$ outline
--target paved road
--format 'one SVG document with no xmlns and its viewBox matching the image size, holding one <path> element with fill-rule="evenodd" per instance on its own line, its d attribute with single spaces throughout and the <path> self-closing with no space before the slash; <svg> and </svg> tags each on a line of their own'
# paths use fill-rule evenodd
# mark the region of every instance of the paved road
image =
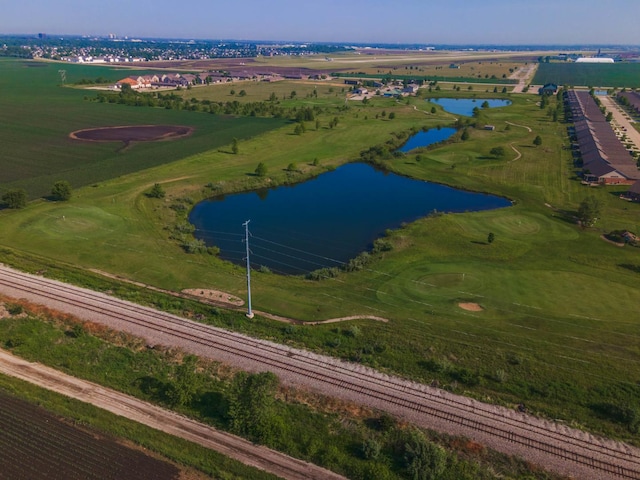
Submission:
<svg viewBox="0 0 640 480">
<path fill-rule="evenodd" d="M 343 477 L 320 467 L 288 456 L 276 451 L 254 444 L 234 435 L 219 431 L 209 426 L 184 417 L 178 414 L 116 391 L 85 380 L 81 380 L 40 364 L 28 362 L 0 349 L 0 372 L 43 387 L 69 397 L 89 403 L 115 414 L 219 452 L 243 463 L 274 474 L 284 479 L 299 480 L 343 480 Z"/>
<path fill-rule="evenodd" d="M 632 143 L 633 142 L 638 149 L 640 149 L 640 132 L 635 129 L 631 121 L 627 118 L 626 118 L 624 113 L 620 106 L 608 95 L 603 95 L 597 97 L 605 108 L 613 114 L 613 126 L 618 126 L 626 129 L 625 133 Z"/>
</svg>

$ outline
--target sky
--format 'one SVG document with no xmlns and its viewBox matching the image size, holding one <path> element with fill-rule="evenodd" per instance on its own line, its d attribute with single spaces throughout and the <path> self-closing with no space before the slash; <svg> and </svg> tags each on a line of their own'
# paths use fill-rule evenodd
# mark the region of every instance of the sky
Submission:
<svg viewBox="0 0 640 480">
<path fill-rule="evenodd" d="M 640 0 L 323 0 L 194 0 L 14 0 L 4 2 L 0 15 L 0 34 L 43 33 L 51 34 L 106 35 L 111 33 L 132 38 L 232 39 L 316 42 L 451 44 L 540 45 L 619 44 L 640 45 Z"/>
</svg>

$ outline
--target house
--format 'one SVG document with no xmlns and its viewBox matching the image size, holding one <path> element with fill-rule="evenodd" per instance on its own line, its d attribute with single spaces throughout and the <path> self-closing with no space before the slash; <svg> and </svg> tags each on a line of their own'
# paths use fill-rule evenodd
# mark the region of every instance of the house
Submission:
<svg viewBox="0 0 640 480">
<path fill-rule="evenodd" d="M 461 68 L 459 64 L 451 63 L 449 66 L 450 69 L 459 69 Z"/>
<path fill-rule="evenodd" d="M 368 89 L 362 87 L 354 90 L 354 94 L 359 95 L 366 95 L 369 93 L 368 90 Z"/>
<path fill-rule="evenodd" d="M 359 83 L 359 81 L 358 80 L 346 79 L 345 78 L 344 83 L 347 85 L 358 85 Z"/>
<path fill-rule="evenodd" d="M 410 84 L 403 88 L 403 93 L 407 94 L 414 95 L 418 92 L 419 88 L 419 85 L 415 84 Z"/>
<path fill-rule="evenodd" d="M 558 89 L 558 85 L 552 83 L 548 83 L 541 87 L 538 91 L 539 95 L 554 95 L 556 94 Z"/>
<path fill-rule="evenodd" d="M 484 130 L 493 131 L 495 130 L 495 126 L 493 125 L 485 125 L 484 128 Z"/>
</svg>

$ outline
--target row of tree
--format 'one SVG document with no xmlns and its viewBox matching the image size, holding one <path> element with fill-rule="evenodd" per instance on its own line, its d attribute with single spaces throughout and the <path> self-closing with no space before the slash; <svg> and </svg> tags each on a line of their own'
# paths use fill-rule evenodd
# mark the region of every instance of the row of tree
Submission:
<svg viewBox="0 0 640 480">
<path fill-rule="evenodd" d="M 11 189 L 4 193 L 1 198 L 3 203 L 7 208 L 16 209 L 24 208 L 26 206 L 28 198 L 26 190 L 18 188 L 19 189 Z M 72 188 L 68 181 L 58 181 L 52 187 L 50 199 L 56 201 L 66 201 L 70 199 L 72 194 Z"/>
</svg>

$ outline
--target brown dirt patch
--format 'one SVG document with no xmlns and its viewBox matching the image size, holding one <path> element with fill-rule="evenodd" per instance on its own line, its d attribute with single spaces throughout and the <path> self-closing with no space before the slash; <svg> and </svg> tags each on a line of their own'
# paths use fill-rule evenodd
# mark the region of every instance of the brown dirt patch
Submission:
<svg viewBox="0 0 640 480">
<path fill-rule="evenodd" d="M 483 310 L 485 309 L 478 304 L 473 302 L 462 302 L 457 305 L 462 309 L 468 311 L 478 312 Z"/>
<path fill-rule="evenodd" d="M 136 125 L 132 126 L 118 126 L 87 129 L 75 131 L 69 134 L 70 139 L 95 142 L 123 142 L 127 144 L 131 142 L 143 142 L 169 140 L 186 137 L 192 134 L 194 129 L 192 127 L 169 125 Z"/>
<path fill-rule="evenodd" d="M 244 301 L 238 297 L 232 295 L 221 291 L 208 289 L 184 289 L 182 293 L 213 301 L 226 303 L 235 306 L 240 306 L 244 305 Z"/>
</svg>

